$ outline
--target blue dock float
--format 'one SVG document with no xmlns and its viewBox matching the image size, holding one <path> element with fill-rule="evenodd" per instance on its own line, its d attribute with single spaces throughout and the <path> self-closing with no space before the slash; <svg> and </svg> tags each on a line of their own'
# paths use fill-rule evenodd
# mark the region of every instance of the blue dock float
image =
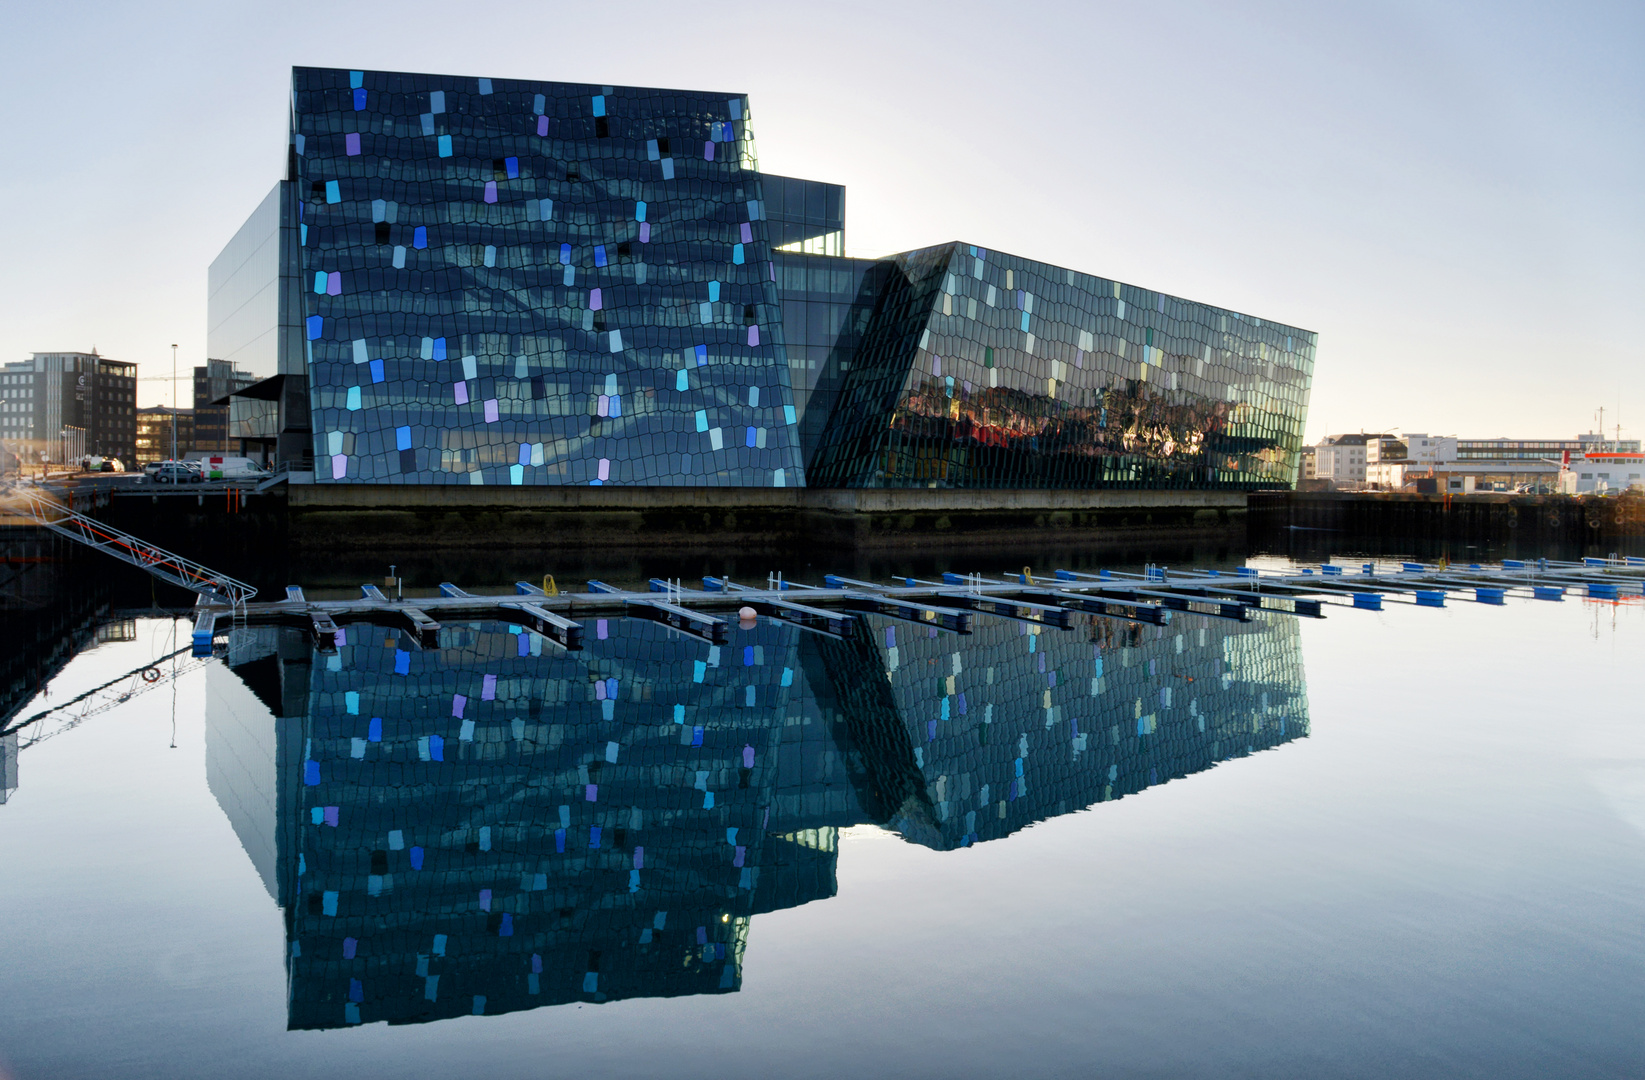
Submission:
<svg viewBox="0 0 1645 1080">
<path fill-rule="evenodd" d="M 213 643 L 217 618 L 216 612 L 208 609 L 201 609 L 197 613 L 192 633 L 191 657 L 210 657 L 213 653 Z"/>
</svg>

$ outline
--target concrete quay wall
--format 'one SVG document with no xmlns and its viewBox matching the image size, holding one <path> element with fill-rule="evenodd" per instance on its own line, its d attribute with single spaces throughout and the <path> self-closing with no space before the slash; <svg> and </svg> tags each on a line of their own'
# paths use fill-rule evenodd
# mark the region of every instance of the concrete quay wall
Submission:
<svg viewBox="0 0 1645 1080">
<path fill-rule="evenodd" d="M 811 544 L 850 548 L 907 546 L 910 542 L 965 548 L 1004 548 L 1053 537 L 1060 539 L 1243 534 L 1247 496 L 1239 491 L 857 489 L 558 487 L 521 488 L 402 485 L 291 485 L 286 492 L 289 543 L 303 550 L 349 549 L 363 543 L 386 543 L 402 550 L 453 548 L 511 548 L 595 544 L 611 547 L 709 547 L 728 543 L 788 547 Z"/>
<path fill-rule="evenodd" d="M 1252 536 L 1271 536 L 1284 530 L 1388 540 L 1511 539 L 1524 552 L 1610 551 L 1605 544 L 1645 537 L 1645 498 L 1634 495 L 1615 497 L 1499 493 L 1458 495 L 1397 492 L 1326 492 L 1268 491 L 1251 493 L 1248 520 Z"/>
</svg>

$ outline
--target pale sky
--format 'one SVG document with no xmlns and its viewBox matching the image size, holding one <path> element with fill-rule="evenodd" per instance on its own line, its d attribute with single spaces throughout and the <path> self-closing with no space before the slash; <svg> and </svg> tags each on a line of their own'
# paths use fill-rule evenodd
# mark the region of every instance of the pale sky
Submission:
<svg viewBox="0 0 1645 1080">
<path fill-rule="evenodd" d="M 312 65 L 747 92 L 762 169 L 848 185 L 847 253 L 868 257 L 958 239 L 1303 327 L 1321 334 L 1307 433 L 1393 429 L 1474 436 L 1568 437 L 1620 412 L 1624 437 L 1645 437 L 1645 120 L 1645 5 L 1634 3 L 1251 2 L 767 3 L 483 3 L 10 3 L 0 10 L 0 187 L 8 217 L 0 269 L 0 359 L 90 347 L 167 376 L 175 341 L 185 370 L 204 360 L 206 267 L 283 169 L 290 66 Z M 166 402 L 166 381 L 141 382 L 140 404 Z"/>
</svg>

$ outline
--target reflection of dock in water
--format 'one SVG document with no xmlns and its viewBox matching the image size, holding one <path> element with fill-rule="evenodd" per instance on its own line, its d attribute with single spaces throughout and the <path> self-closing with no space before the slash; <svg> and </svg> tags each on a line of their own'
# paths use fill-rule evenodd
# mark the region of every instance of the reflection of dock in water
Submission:
<svg viewBox="0 0 1645 1080">
<path fill-rule="evenodd" d="M 1163 626 L 1075 614 L 1069 631 L 990 619 L 965 636 L 865 612 L 859 632 L 844 640 L 766 619 L 717 645 L 642 619 L 589 620 L 583 650 L 565 651 L 519 624 L 445 624 L 431 649 L 380 626 L 349 626 L 334 651 L 320 652 L 301 629 L 265 627 L 235 633 L 228 667 L 208 672 L 207 780 L 287 919 L 290 1026 L 329 1027 L 379 1020 L 409 1022 L 566 1002 L 736 991 L 751 917 L 834 894 L 837 829 L 856 823 L 881 823 L 914 842 L 942 849 L 966 846 L 1307 734 L 1307 706 L 1295 620 L 1233 622 L 1185 613 Z"/>
</svg>

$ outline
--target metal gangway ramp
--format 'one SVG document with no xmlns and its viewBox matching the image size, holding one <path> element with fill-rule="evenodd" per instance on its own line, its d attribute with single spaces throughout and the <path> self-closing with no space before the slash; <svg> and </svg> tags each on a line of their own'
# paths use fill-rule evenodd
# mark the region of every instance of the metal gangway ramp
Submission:
<svg viewBox="0 0 1645 1080">
<path fill-rule="evenodd" d="M 39 488 L 12 485 L 6 492 L 12 509 L 45 528 L 146 571 L 160 579 L 196 593 L 204 601 L 225 606 L 237 616 L 243 616 L 248 602 L 257 594 L 255 587 L 71 509 Z"/>
</svg>

